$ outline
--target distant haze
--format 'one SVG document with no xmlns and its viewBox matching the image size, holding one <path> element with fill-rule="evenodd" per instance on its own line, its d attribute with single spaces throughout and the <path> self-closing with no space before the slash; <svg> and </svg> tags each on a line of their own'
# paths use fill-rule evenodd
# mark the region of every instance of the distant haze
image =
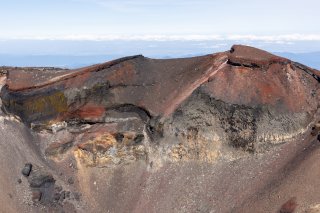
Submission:
<svg viewBox="0 0 320 213">
<path fill-rule="evenodd" d="M 229 50 L 233 44 L 243 44 L 253 46 L 299 62 L 314 68 L 320 69 L 320 41 L 270 41 L 250 39 L 242 40 L 200 40 L 173 40 L 169 41 L 137 40 L 116 40 L 102 41 L 80 40 L 0 40 L 0 66 L 49 66 L 75 68 L 95 64 L 130 55 L 142 54 L 147 57 L 156 58 L 165 58 L 188 57 L 214 53 L 217 52 Z"/>
<path fill-rule="evenodd" d="M 52 66 L 77 67 L 102 62 L 123 56 L 141 54 L 150 57 L 161 58 L 184 57 L 207 54 L 228 50 L 234 44 L 241 44 L 253 46 L 271 52 L 286 53 L 285 55 L 308 65 L 319 68 L 316 52 L 320 52 L 320 29 L 317 22 L 320 18 L 320 0 L 270 0 L 266 1 L 248 0 L 227 0 L 221 1 L 203 0 L 61 0 L 12 0 L 1 1 L 0 14 L 0 65 L 21 66 Z"/>
</svg>

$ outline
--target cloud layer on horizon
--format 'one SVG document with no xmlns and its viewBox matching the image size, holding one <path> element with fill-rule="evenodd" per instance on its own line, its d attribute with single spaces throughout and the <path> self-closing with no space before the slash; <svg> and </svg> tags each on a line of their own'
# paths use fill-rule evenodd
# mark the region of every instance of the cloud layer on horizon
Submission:
<svg viewBox="0 0 320 213">
<path fill-rule="evenodd" d="M 11 37 L 9 38 L 4 35 L 0 35 L 0 39 L 3 40 L 59 40 L 82 41 L 80 40 L 89 41 L 114 41 L 118 40 L 129 41 L 255 41 L 276 42 L 274 43 L 281 42 L 308 41 L 320 41 L 320 34 L 296 34 L 274 35 L 236 35 L 238 34 L 230 35 L 88 35 L 62 35 L 40 36 L 29 36 Z"/>
</svg>

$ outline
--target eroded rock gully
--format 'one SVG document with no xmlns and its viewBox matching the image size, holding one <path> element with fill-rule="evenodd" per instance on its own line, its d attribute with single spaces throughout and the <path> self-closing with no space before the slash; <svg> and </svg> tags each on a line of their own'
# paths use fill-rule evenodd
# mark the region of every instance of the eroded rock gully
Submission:
<svg viewBox="0 0 320 213">
<path fill-rule="evenodd" d="M 12 138 L 13 142 L 1 141 L 2 145 L 19 147 L 19 143 L 29 143 L 24 152 L 19 152 L 22 158 L 14 168 L 31 161 L 44 174 L 51 178 L 45 186 L 34 187 L 21 184 L 25 190 L 33 193 L 33 204 L 27 209 L 23 204 L 8 210 L 12 212 L 41 208 L 54 211 L 103 212 L 193 212 L 198 211 L 211 212 L 274 212 L 285 208 L 292 197 L 296 197 L 294 208 L 307 209 L 320 203 L 314 195 L 305 196 L 305 189 L 295 185 L 301 180 L 302 166 L 313 167 L 318 149 L 317 139 L 319 132 L 319 71 L 252 47 L 234 45 L 230 51 L 198 57 L 182 59 L 158 60 L 137 56 L 128 57 L 105 63 L 75 70 L 66 70 L 51 68 L 18 68 L 2 67 L 0 79 L 3 86 L 1 90 L 2 108 L 2 128 L 6 138 Z M 309 182 L 314 181 L 320 171 L 316 169 L 305 173 Z M 26 134 L 19 140 L 14 137 L 14 129 L 25 128 Z M 290 181 L 282 175 L 284 170 L 293 175 Z M 11 154 L 7 152 L 2 159 L 3 163 L 9 159 Z M 263 199 L 268 190 L 273 190 L 269 198 Z M 296 167 L 287 167 L 293 162 L 298 162 Z M 17 172 L 6 175 L 17 177 Z M 303 153 L 312 147 L 312 152 Z M 9 189 L 13 191 L 18 189 L 13 186 Z M 18 193 L 14 199 L 20 199 Z"/>
</svg>

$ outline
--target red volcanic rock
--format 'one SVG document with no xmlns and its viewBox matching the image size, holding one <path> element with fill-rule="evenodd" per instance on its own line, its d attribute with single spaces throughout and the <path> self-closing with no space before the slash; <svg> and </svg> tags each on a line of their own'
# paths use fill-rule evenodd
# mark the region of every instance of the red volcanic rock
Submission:
<svg viewBox="0 0 320 213">
<path fill-rule="evenodd" d="M 301 112 L 313 110 L 317 107 L 318 99 L 313 97 L 320 94 L 310 94 L 318 87 L 319 77 L 312 75 L 313 70 L 309 68 L 299 65 L 286 59 L 276 56 L 264 51 L 251 47 L 236 45 L 232 47 L 229 55 L 228 66 L 226 66 L 218 73 L 210 78 L 208 82 L 204 84 L 204 91 L 217 99 L 222 100 L 226 102 L 231 103 L 249 106 L 259 106 L 257 105 L 273 106 L 280 110 L 297 111 Z"/>
<path fill-rule="evenodd" d="M 17 70 L 9 73 L 7 83 L 7 91 L 3 96 L 4 101 L 11 96 L 9 101 L 6 108 L 11 109 L 15 108 L 14 112 L 24 118 L 28 122 L 39 120 L 56 118 L 61 117 L 75 113 L 77 117 L 86 114 L 80 109 L 89 103 L 92 107 L 94 104 L 108 108 L 119 105 L 131 104 L 145 109 L 155 116 L 169 114 L 198 87 L 210 77 L 223 62 L 226 62 L 227 58 L 226 54 L 217 54 L 187 59 L 171 60 L 158 60 L 150 59 L 139 56 L 121 59 L 103 64 L 77 70 L 70 71 L 66 75 L 66 71 L 61 71 L 60 75 L 47 72 L 42 73 L 34 72 L 21 72 Z"/>
<path fill-rule="evenodd" d="M 79 117 L 88 120 L 93 120 L 97 118 L 99 119 L 100 118 L 103 116 L 106 110 L 105 109 L 103 106 L 99 106 L 92 104 L 89 103 L 81 107 L 75 111 L 74 112 L 73 114 L 77 117 Z"/>
<path fill-rule="evenodd" d="M 83 122 L 108 122 L 110 118 L 109 112 L 114 111 L 121 114 L 126 113 L 136 113 L 147 125 L 152 135 L 164 136 L 164 131 L 178 136 L 179 132 L 170 132 L 174 129 L 184 132 L 189 128 L 194 128 L 192 123 L 185 124 L 165 121 L 179 117 L 179 112 L 190 115 L 181 120 L 191 119 L 200 110 L 207 113 L 197 115 L 198 119 L 204 120 L 213 115 L 212 120 L 205 122 L 210 124 L 214 119 L 218 119 L 220 123 L 214 131 L 222 138 L 227 138 L 234 146 L 252 150 L 254 141 L 284 141 L 304 131 L 307 126 L 313 119 L 318 108 L 319 98 L 319 76 L 315 70 L 256 48 L 238 45 L 234 45 L 230 51 L 193 58 L 156 60 L 138 56 L 127 57 L 109 62 L 75 70 L 58 70 L 14 69 L 9 71 L 6 85 L 2 91 L 2 97 L 4 109 L 19 116 L 27 123 L 42 123 L 77 120 Z M 197 124 L 195 128 L 199 130 L 208 131 L 204 125 Z M 189 103 L 200 103 L 196 108 Z"/>
<path fill-rule="evenodd" d="M 129 57 L 77 70 L 42 70 L 30 69 L 24 70 L 18 69 L 9 71 L 6 90 L 3 96 L 4 101 L 10 98 L 10 102 L 5 103 L 7 109 L 19 115 L 29 122 L 56 118 L 61 119 L 72 114 L 76 117 L 83 118 L 100 118 L 108 107 L 126 104 L 131 104 L 145 109 L 154 116 L 169 115 L 201 85 L 207 93 L 216 98 L 230 103 L 250 105 L 280 105 L 292 111 L 299 111 L 310 110 L 316 103 L 315 99 L 311 97 L 312 89 L 317 86 L 319 78 L 313 70 L 267 52 L 251 47 L 236 45 L 228 52 L 186 59 L 153 60 L 140 56 Z M 312 101 L 311 105 L 305 103 Z"/>
<path fill-rule="evenodd" d="M 295 196 L 294 198 L 292 198 L 289 200 L 284 204 L 282 206 L 279 212 L 280 213 L 293 213 L 295 210 L 297 206 L 296 200 Z"/>
<path fill-rule="evenodd" d="M 185 59 L 152 59 L 141 56 L 133 56 L 74 70 L 65 70 L 50 68 L 5 68 L 6 72 L 2 82 L 1 97 L 3 104 L 0 119 L 0 147 L 0 164 L 11 168 L 2 171 L 0 202 L 10 204 L 10 209 L 4 205 L 6 212 L 38 212 L 38 206 L 31 206 L 20 202 L 27 195 L 15 192 L 26 192 L 29 197 L 32 190 L 39 189 L 42 194 L 36 196 L 41 209 L 70 212 L 72 210 L 90 212 L 292 212 L 303 212 L 308 209 L 319 209 L 319 121 L 320 78 L 318 71 L 289 60 L 252 47 L 236 45 L 230 51 Z M 26 161 L 39 166 L 33 167 L 28 179 L 29 183 L 12 186 Z M 34 130 L 31 131 L 19 122 L 18 117 Z M 14 193 L 9 199 L 7 192 Z M 72 185 L 69 180 L 76 180 Z"/>
<path fill-rule="evenodd" d="M 258 67 L 267 66 L 273 63 L 287 63 L 291 62 L 287 59 L 277 56 L 274 55 L 265 51 L 252 47 L 240 45 L 235 45 L 231 48 L 229 56 L 229 63 L 230 63 L 236 66 Z"/>
</svg>

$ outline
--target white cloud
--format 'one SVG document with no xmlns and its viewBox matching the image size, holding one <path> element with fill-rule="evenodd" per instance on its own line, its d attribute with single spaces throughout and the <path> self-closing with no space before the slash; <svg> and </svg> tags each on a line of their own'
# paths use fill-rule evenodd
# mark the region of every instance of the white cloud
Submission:
<svg viewBox="0 0 320 213">
<path fill-rule="evenodd" d="M 232 35 L 226 36 L 226 40 L 242 40 L 261 41 L 268 41 L 272 42 L 281 41 L 320 41 L 320 34 L 289 34 L 285 35 L 281 35 L 267 36 L 247 35 Z"/>
<path fill-rule="evenodd" d="M 288 43 L 296 41 L 320 41 L 320 34 L 298 34 L 276 35 L 271 36 L 269 35 L 264 36 L 256 35 L 90 35 L 92 34 L 84 35 L 71 35 L 31 36 L 18 36 L 9 38 L 4 35 L 0 35 L 0 39 L 5 40 L 68 40 L 72 40 L 79 41 L 83 40 L 90 41 L 114 41 L 118 40 L 127 41 L 248 41 L 246 42 L 255 41 L 259 41 L 269 43 L 277 43 L 279 44 L 284 43 Z"/>
</svg>

